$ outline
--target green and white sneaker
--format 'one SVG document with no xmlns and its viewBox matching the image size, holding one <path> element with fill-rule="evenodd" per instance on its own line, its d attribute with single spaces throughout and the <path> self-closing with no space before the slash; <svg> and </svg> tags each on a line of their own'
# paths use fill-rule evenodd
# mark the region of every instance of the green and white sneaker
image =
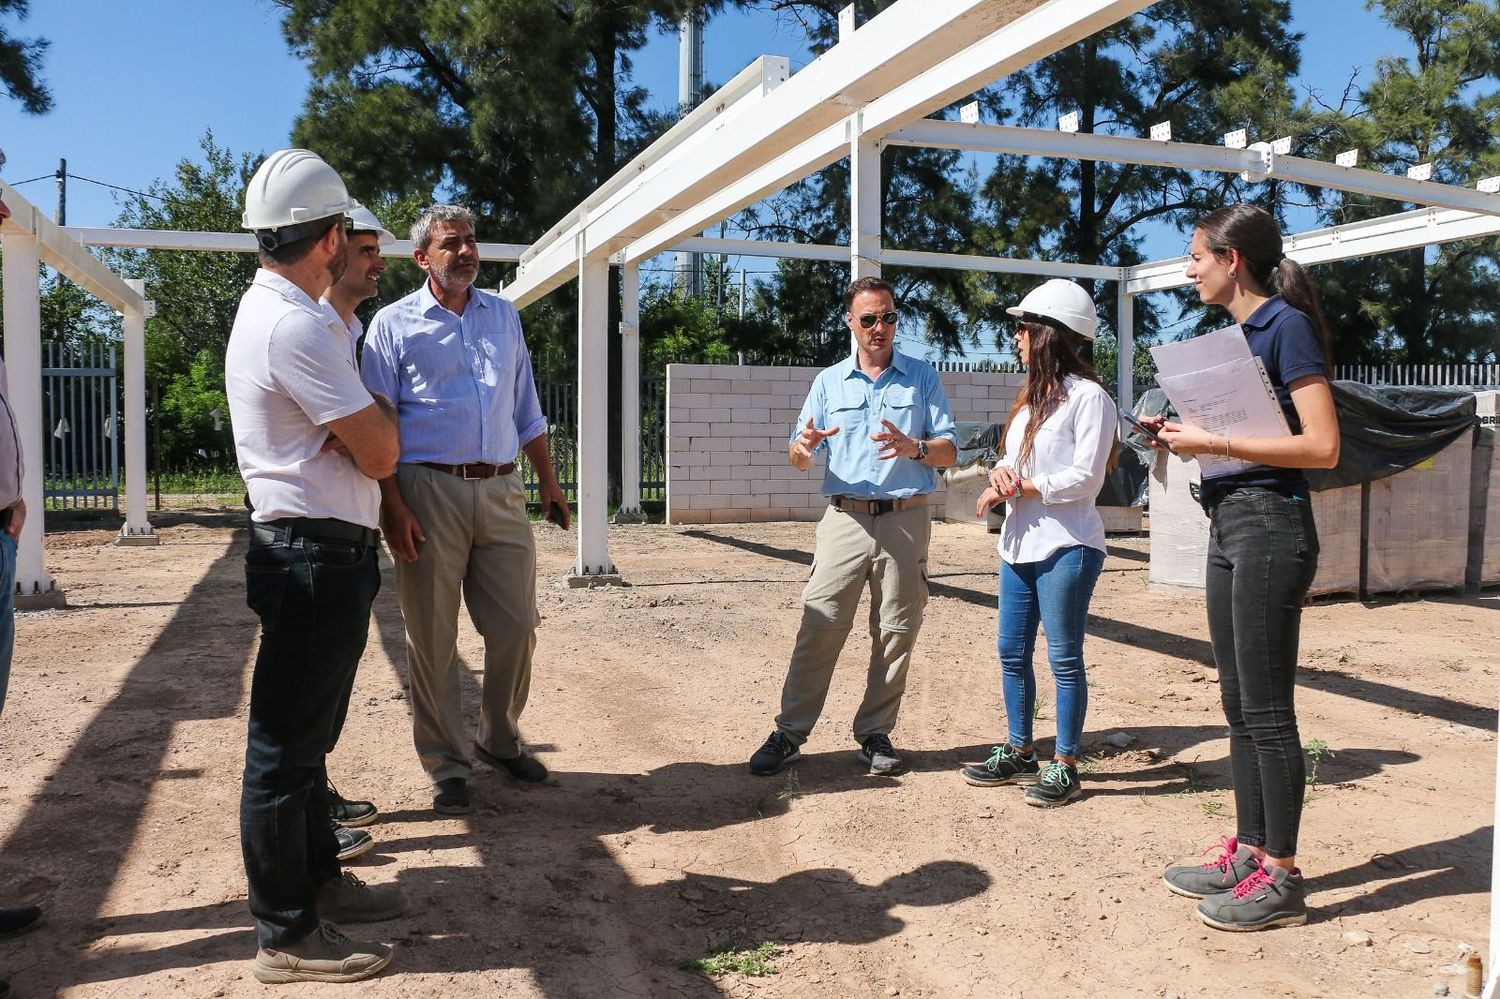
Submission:
<svg viewBox="0 0 1500 999">
<path fill-rule="evenodd" d="M 991 755 L 984 764 L 962 767 L 961 776 L 965 782 L 973 786 L 988 787 L 1019 783 L 1031 783 L 1036 781 L 1040 773 L 1040 767 L 1034 750 L 1024 755 L 1007 743 L 994 747 Z"/>
<path fill-rule="evenodd" d="M 1037 783 L 1027 790 L 1024 799 L 1027 804 L 1040 807 L 1055 807 L 1067 804 L 1081 793 L 1077 768 L 1072 765 L 1054 760 L 1048 763 Z"/>
</svg>

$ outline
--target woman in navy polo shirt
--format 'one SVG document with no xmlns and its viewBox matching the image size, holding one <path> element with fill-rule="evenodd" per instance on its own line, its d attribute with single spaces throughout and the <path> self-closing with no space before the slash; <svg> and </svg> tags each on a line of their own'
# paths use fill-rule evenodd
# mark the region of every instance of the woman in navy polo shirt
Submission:
<svg viewBox="0 0 1500 999">
<path fill-rule="evenodd" d="M 1330 367 L 1326 328 L 1315 290 L 1305 270 L 1284 256 L 1282 237 L 1271 215 L 1251 205 L 1235 204 L 1212 211 L 1199 222 L 1192 240 L 1187 271 L 1204 303 L 1223 307 L 1243 329 L 1252 352 L 1262 360 L 1293 434 L 1280 438 L 1230 438 L 1189 425 L 1159 420 L 1161 438 L 1178 454 L 1216 454 L 1252 462 L 1244 471 L 1204 479 L 1200 499 L 1211 521 L 1205 586 L 1210 634 L 1228 726 L 1237 818 L 1237 835 L 1223 840 L 1221 856 L 1207 864 L 1168 868 L 1163 881 L 1176 894 L 1202 899 L 1197 910 L 1205 924 L 1238 932 L 1307 922 L 1302 876 L 1294 863 L 1306 770 L 1293 706 L 1301 608 L 1317 568 L 1319 548 L 1304 469 L 1333 467 L 1339 458 L 1339 432 L 1329 383 Z"/>
</svg>

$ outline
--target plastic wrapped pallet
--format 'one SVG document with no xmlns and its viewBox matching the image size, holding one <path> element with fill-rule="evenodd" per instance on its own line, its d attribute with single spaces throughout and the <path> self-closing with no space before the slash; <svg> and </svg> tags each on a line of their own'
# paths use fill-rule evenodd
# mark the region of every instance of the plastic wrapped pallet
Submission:
<svg viewBox="0 0 1500 999">
<path fill-rule="evenodd" d="M 945 486 L 945 499 L 944 520 L 983 527 L 998 527 L 999 514 L 992 513 L 984 517 L 976 517 L 974 511 L 979 496 L 988 485 L 989 468 L 982 462 L 977 462 L 964 468 L 947 469 L 942 476 Z"/>
<path fill-rule="evenodd" d="M 1357 485 L 1311 493 L 1312 506 L 1320 547 L 1318 570 L 1309 591 L 1310 597 L 1345 593 L 1358 596 L 1360 587 L 1361 523 L 1361 487 Z"/>
<path fill-rule="evenodd" d="M 1208 519 L 1192 496 L 1189 486 L 1201 479 L 1197 460 L 1159 452 L 1152 463 L 1149 479 L 1149 508 L 1151 512 L 1148 579 L 1152 585 L 1203 588 L 1208 537 Z"/>
<path fill-rule="evenodd" d="M 1477 415 L 1481 423 L 1471 465 L 1470 549 L 1467 582 L 1472 587 L 1486 587 L 1500 584 L 1500 457 L 1496 453 L 1497 434 L 1500 430 L 1500 391 L 1482 391 L 1477 393 Z"/>
<path fill-rule="evenodd" d="M 1140 507 L 1100 506 L 1099 510 L 1107 533 L 1139 533 L 1142 528 L 1142 511 Z"/>
<path fill-rule="evenodd" d="M 1153 584 L 1203 589 L 1208 540 L 1208 518 L 1191 495 L 1188 484 L 1201 480 L 1196 459 L 1158 454 L 1151 470 L 1150 493 L 1151 512 L 1149 581 Z M 1312 493 L 1312 505 L 1320 543 L 1319 569 L 1310 588 L 1309 596 L 1359 592 L 1361 487 L 1354 486 Z"/>
<path fill-rule="evenodd" d="M 1473 436 L 1465 433 L 1434 456 L 1398 474 L 1369 483 L 1367 544 L 1366 595 L 1463 587 L 1468 560 Z"/>
</svg>

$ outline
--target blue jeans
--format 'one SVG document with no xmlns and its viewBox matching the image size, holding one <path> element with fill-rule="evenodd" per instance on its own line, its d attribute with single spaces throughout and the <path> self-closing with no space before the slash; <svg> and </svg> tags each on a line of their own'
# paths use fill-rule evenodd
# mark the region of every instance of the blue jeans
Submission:
<svg viewBox="0 0 1500 999">
<path fill-rule="evenodd" d="M 259 946 L 276 949 L 294 943 L 317 928 L 316 887 L 340 874 L 327 794 L 326 755 L 336 742 L 346 713 L 357 665 L 365 647 L 371 606 L 380 586 L 375 547 L 353 542 L 296 538 L 289 543 L 257 543 L 253 535 L 246 557 L 247 602 L 261 620 L 262 636 L 252 680 L 240 816 L 242 849 Z"/>
<path fill-rule="evenodd" d="M 1305 788 L 1305 767 L 1294 705 L 1295 678 L 1302 606 L 1317 570 L 1319 547 L 1310 501 L 1261 487 L 1244 487 L 1211 501 L 1206 580 L 1206 597 L 1211 643 L 1220 678 L 1221 701 L 1228 724 L 1239 842 L 1264 848 L 1269 856 L 1282 860 L 1295 856 Z"/>
<path fill-rule="evenodd" d="M 1020 748 L 1033 742 L 1032 723 L 1036 697 L 1036 682 L 1032 663 L 1039 623 L 1046 629 L 1048 658 L 1055 679 L 1057 726 L 1054 755 L 1076 757 L 1087 710 L 1087 689 L 1083 645 L 1088 606 L 1103 565 L 1104 552 L 1080 544 L 1058 550 L 1040 562 L 1013 564 L 1002 562 L 999 577 L 999 610 L 998 647 L 1010 745 Z"/>
<path fill-rule="evenodd" d="M 15 540 L 6 531 L 0 531 L 0 711 L 4 706 L 13 656 L 14 634 L 14 599 L 17 549 Z"/>
</svg>

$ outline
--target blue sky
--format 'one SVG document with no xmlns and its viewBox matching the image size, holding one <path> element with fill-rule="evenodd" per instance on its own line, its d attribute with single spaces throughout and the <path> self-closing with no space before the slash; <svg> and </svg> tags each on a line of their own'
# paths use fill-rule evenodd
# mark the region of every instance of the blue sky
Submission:
<svg viewBox="0 0 1500 999">
<path fill-rule="evenodd" d="M 109 226 L 119 210 L 112 193 L 77 177 L 140 190 L 155 179 L 169 177 L 179 159 L 198 156 L 198 138 L 211 127 L 219 143 L 235 151 L 269 151 L 286 145 L 309 79 L 305 67 L 289 54 L 279 26 L 279 9 L 264 0 L 53 0 L 32 5 L 32 15 L 25 23 L 5 22 L 13 34 L 51 39 L 43 74 L 54 94 L 55 110 L 39 118 L 22 115 L 11 102 L 0 106 L 0 146 L 9 158 L 3 176 L 12 183 L 54 173 L 60 156 L 68 159 L 68 223 L 89 226 Z M 1306 33 L 1303 82 L 1336 94 L 1352 72 L 1370 73 L 1375 57 L 1391 52 L 1396 42 L 1359 0 L 1293 0 L 1298 29 Z M 759 53 L 788 55 L 796 68 L 808 62 L 797 31 L 768 13 L 724 15 L 708 26 L 704 69 L 712 82 L 724 82 Z M 637 59 L 636 75 L 660 108 L 676 105 L 677 44 L 674 36 L 655 39 Z M 52 214 L 56 203 L 56 185 L 49 179 L 23 185 L 20 191 Z M 1152 248 L 1168 255 L 1181 250 L 1176 244 Z"/>
</svg>

